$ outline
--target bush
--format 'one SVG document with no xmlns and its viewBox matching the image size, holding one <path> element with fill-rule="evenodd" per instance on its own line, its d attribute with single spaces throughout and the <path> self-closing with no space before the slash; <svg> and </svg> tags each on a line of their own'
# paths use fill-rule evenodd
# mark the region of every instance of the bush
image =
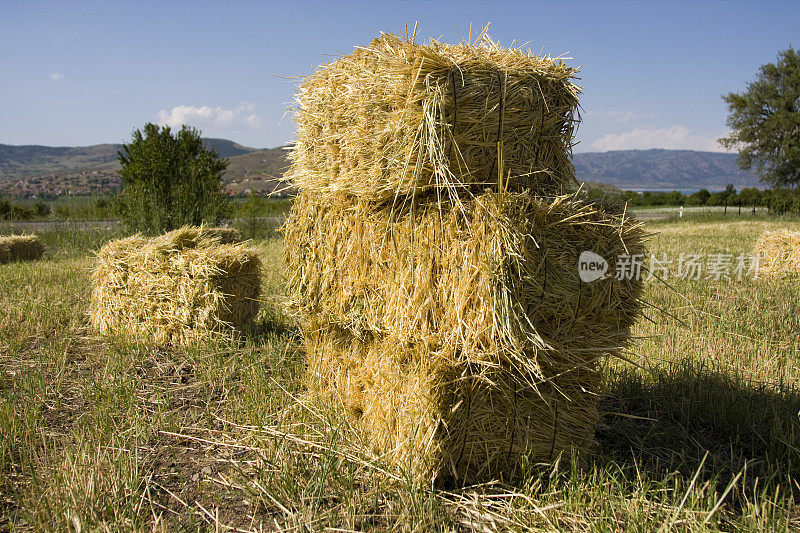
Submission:
<svg viewBox="0 0 800 533">
<path fill-rule="evenodd" d="M 770 191 L 767 191 L 768 203 L 771 212 L 778 215 L 789 214 L 800 215 L 800 190 L 796 189 L 774 189 Z"/>
<path fill-rule="evenodd" d="M 228 198 L 223 192 L 220 179 L 228 164 L 227 160 L 219 157 L 214 149 L 207 150 L 203 147 L 199 130 L 185 126 L 173 135 L 169 127 L 161 127 L 148 123 L 142 131 L 136 130 L 130 143 L 123 145 L 123 150 L 118 153 L 121 169 L 123 189 L 120 199 L 122 218 L 129 229 L 152 235 L 164 232 L 184 225 L 216 224 L 231 213 Z"/>
</svg>

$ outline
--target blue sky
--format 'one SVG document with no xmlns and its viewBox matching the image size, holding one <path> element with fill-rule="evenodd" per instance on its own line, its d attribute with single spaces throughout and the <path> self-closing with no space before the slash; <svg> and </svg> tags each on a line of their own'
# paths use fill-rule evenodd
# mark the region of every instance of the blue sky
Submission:
<svg viewBox="0 0 800 533">
<path fill-rule="evenodd" d="M 314 67 L 368 42 L 382 31 L 398 31 L 419 21 L 418 41 L 434 37 L 450 42 L 491 21 L 489 32 L 495 41 L 528 43 L 532 50 L 570 57 L 569 65 L 581 67 L 583 121 L 578 130 L 576 151 L 658 148 L 720 150 L 714 139 L 726 133 L 723 93 L 743 90 L 763 63 L 775 61 L 779 50 L 800 46 L 800 1 L 763 2 L 538 2 L 534 1 L 260 2 L 49 2 L 0 0 L 0 143 L 70 146 L 127 141 L 132 131 L 150 122 L 175 124 L 185 122 L 201 129 L 205 136 L 227 138 L 252 147 L 278 147 L 293 138 L 294 127 L 288 111 L 299 76 L 311 73 Z"/>
</svg>

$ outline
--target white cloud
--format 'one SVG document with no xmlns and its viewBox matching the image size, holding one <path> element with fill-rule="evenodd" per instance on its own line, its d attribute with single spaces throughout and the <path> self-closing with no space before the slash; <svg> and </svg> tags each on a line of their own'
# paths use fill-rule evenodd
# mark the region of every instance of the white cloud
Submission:
<svg viewBox="0 0 800 533">
<path fill-rule="evenodd" d="M 50 74 L 50 78 L 54 81 L 59 81 L 63 79 L 63 74 L 59 73 L 55 72 L 57 73 L 52 73 Z"/>
<path fill-rule="evenodd" d="M 234 108 L 180 105 L 173 107 L 170 111 L 162 110 L 157 114 L 159 124 L 163 126 L 178 127 L 185 124 L 203 129 L 210 128 L 221 130 L 229 130 L 241 128 L 254 129 L 261 129 L 260 118 L 254 113 L 256 104 L 243 102 Z"/>
<path fill-rule="evenodd" d="M 695 134 L 684 126 L 674 125 L 667 128 L 635 128 L 630 131 L 618 134 L 610 133 L 598 139 L 591 144 L 591 148 L 598 151 L 641 149 L 661 148 L 666 149 L 680 149 L 722 152 L 727 151 L 712 137 L 706 137 Z"/>
</svg>

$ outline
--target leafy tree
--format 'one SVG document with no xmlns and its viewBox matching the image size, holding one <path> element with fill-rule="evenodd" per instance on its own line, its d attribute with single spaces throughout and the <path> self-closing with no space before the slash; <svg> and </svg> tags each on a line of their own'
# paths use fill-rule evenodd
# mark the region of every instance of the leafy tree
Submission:
<svg viewBox="0 0 800 533">
<path fill-rule="evenodd" d="M 698 206 L 705 205 L 711 195 L 711 193 L 706 189 L 702 189 L 688 196 L 687 200 L 687 204 L 692 205 Z"/>
<path fill-rule="evenodd" d="M 170 230 L 185 224 L 198 225 L 202 223 L 214 224 L 231 213 L 228 198 L 223 192 L 220 179 L 228 164 L 227 160 L 219 157 L 214 149 L 207 150 L 203 147 L 199 131 L 184 125 L 181 130 L 173 134 L 168 126 L 160 128 L 149 122 L 142 131 L 134 130 L 131 143 L 123 145 L 123 150 L 117 153 L 122 167 L 123 190 L 120 198 L 121 216 L 129 228 L 148 234 L 155 234 Z"/>
<path fill-rule="evenodd" d="M 754 187 L 752 188 L 743 188 L 739 193 L 739 203 L 742 205 L 748 206 L 760 204 L 762 195 L 760 191 Z"/>
<path fill-rule="evenodd" d="M 11 205 L 9 201 L 0 197 L 0 220 L 6 219 L 10 218 L 11 210 Z"/>
<path fill-rule="evenodd" d="M 769 63 L 762 66 L 756 80 L 749 84 L 746 91 L 722 96 L 729 108 L 728 126 L 732 129 L 731 134 L 718 140 L 726 147 L 739 149 L 738 165 L 744 169 L 756 168 L 762 180 L 777 187 L 798 185 L 800 181 L 800 54 L 791 47 L 787 50 L 779 52 L 777 64 Z"/>
<path fill-rule="evenodd" d="M 800 189 L 774 189 L 770 191 L 765 191 L 765 202 L 769 207 L 771 212 L 779 215 L 786 214 L 800 214 Z"/>
<path fill-rule="evenodd" d="M 728 184 L 722 194 L 727 198 L 730 200 L 731 197 L 736 195 L 738 193 L 737 192 L 733 184 Z"/>
<path fill-rule="evenodd" d="M 724 205 L 727 195 L 723 192 L 712 192 L 707 200 L 705 205 L 712 206 L 720 206 Z"/>
<path fill-rule="evenodd" d="M 669 205 L 676 206 L 684 204 L 686 198 L 680 191 L 674 190 L 666 195 L 666 204 Z"/>
</svg>

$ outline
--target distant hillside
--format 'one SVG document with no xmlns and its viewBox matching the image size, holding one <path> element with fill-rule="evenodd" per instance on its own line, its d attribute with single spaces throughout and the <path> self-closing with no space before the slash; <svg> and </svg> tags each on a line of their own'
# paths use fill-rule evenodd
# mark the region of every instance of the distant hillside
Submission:
<svg viewBox="0 0 800 533">
<path fill-rule="evenodd" d="M 51 147 L 35 145 L 17 146 L 0 144 L 0 177 L 20 177 L 44 174 L 119 168 L 117 154 L 122 148 L 122 144 L 103 144 L 84 147 Z M 203 143 L 206 148 L 213 148 L 222 157 L 234 159 L 239 156 L 248 156 L 265 151 L 260 149 L 245 147 L 229 140 L 212 138 L 204 138 Z M 248 162 L 254 158 L 247 158 Z M 266 149 L 270 151 L 279 149 Z"/>
<path fill-rule="evenodd" d="M 756 175 L 737 168 L 735 154 L 678 150 L 654 149 L 575 154 L 574 163 L 579 181 L 591 182 L 591 187 L 612 186 L 622 189 L 683 190 L 709 189 L 720 190 L 731 182 L 737 189 L 761 185 Z M 96 175 L 102 176 L 106 187 L 118 186 L 118 177 L 108 182 L 108 175 L 118 173 L 117 152 L 122 145 L 106 144 L 83 147 L 15 146 L 0 144 L 0 194 L 31 196 L 47 192 L 52 194 L 59 190 L 91 191 Z M 205 145 L 215 149 L 219 155 L 229 159 L 229 167 L 224 179 L 227 189 L 233 194 L 245 194 L 249 192 L 272 192 L 278 185 L 274 178 L 280 177 L 288 166 L 287 151 L 284 147 L 259 149 L 242 146 L 230 140 L 209 138 L 203 140 Z M 58 185 L 48 186 L 48 182 L 60 180 Z"/>
<path fill-rule="evenodd" d="M 23 197 L 65 194 L 67 190 L 79 195 L 112 190 L 119 187 L 119 167 L 117 152 L 123 148 L 121 144 L 104 144 L 85 147 L 51 147 L 34 145 L 18 146 L 0 144 L 0 195 Z M 226 139 L 203 138 L 204 147 L 215 149 L 220 156 L 230 159 L 228 169 L 223 178 L 227 189 L 233 194 L 246 194 L 250 192 L 271 192 L 279 185 L 274 178 L 282 175 L 287 165 L 285 148 L 258 149 L 247 147 Z"/>
<path fill-rule="evenodd" d="M 738 189 L 745 187 L 763 186 L 755 174 L 739 169 L 736 162 L 736 154 L 682 150 L 642 150 L 615 151 L 592 153 L 578 153 L 574 155 L 574 162 L 578 178 L 583 181 L 603 182 L 624 189 L 650 189 L 661 190 L 706 188 L 712 190 L 721 190 L 731 182 Z"/>
<path fill-rule="evenodd" d="M 35 145 L 17 146 L 0 144 L 0 178 L 19 177 L 83 170 L 101 170 L 118 168 L 117 157 L 117 150 L 121 149 L 121 145 L 104 144 L 85 147 L 51 147 Z"/>
</svg>

